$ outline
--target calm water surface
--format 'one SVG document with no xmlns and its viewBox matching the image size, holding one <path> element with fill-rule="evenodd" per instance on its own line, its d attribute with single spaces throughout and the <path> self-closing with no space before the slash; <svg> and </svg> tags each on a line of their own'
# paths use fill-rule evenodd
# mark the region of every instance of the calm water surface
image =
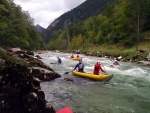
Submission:
<svg viewBox="0 0 150 113">
<path fill-rule="evenodd" d="M 137 64 L 130 63 L 120 62 L 120 67 L 112 68 L 108 65 L 113 62 L 110 60 L 105 58 L 93 57 L 89 56 L 81 55 L 83 59 L 83 63 L 85 64 L 85 71 L 89 72 L 93 72 L 94 64 L 99 60 L 103 64 L 103 68 L 109 73 L 114 74 L 114 77 L 107 83 L 103 83 L 98 81 L 94 81 L 84 78 L 77 77 L 72 75 L 71 70 L 78 61 L 74 61 L 69 59 L 72 54 L 62 53 L 49 52 L 44 54 L 39 54 L 43 59 L 41 60 L 47 64 L 57 72 L 62 75 L 62 77 L 48 82 L 42 82 L 41 85 L 42 90 L 45 92 L 46 99 L 50 102 L 56 111 L 64 107 L 68 106 L 76 113 L 150 113 L 150 67 Z M 54 64 L 50 64 L 50 62 L 57 62 L 57 55 L 61 58 L 63 62 L 61 65 Z M 64 78 L 70 78 L 75 81 L 65 81 Z M 66 72 L 71 72 L 68 74 L 63 74 Z"/>
</svg>

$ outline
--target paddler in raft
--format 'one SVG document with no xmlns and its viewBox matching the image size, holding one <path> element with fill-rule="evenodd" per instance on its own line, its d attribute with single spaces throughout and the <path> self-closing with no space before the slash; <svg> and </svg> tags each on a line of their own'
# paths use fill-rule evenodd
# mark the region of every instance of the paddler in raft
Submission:
<svg viewBox="0 0 150 113">
<path fill-rule="evenodd" d="M 80 58 L 79 54 L 78 53 L 76 57 L 79 58 Z"/>
<path fill-rule="evenodd" d="M 75 71 L 78 67 L 78 72 L 84 72 L 84 64 L 82 63 L 82 59 L 79 59 L 79 63 L 77 64 L 76 65 L 74 69 Z"/>
<path fill-rule="evenodd" d="M 99 75 L 99 70 L 100 70 L 105 73 L 107 72 L 101 67 L 101 63 L 98 61 L 94 66 L 94 70 L 93 74 L 98 75 Z"/>
<path fill-rule="evenodd" d="M 74 57 L 73 53 L 70 58 L 74 58 Z"/>
</svg>

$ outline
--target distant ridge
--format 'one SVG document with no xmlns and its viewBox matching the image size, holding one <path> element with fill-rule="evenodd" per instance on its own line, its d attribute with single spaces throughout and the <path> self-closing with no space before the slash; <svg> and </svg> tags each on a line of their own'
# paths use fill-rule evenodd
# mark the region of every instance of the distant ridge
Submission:
<svg viewBox="0 0 150 113">
<path fill-rule="evenodd" d="M 38 23 L 35 27 L 37 31 L 38 31 L 41 36 L 44 34 L 46 29 L 42 27 L 41 27 Z"/>
<path fill-rule="evenodd" d="M 53 21 L 47 28 L 44 34 L 43 38 L 46 43 L 48 43 L 53 36 L 55 36 L 56 32 L 60 29 L 66 28 L 65 27 L 73 24 L 73 22 L 75 23 L 83 21 L 89 18 L 90 17 L 96 16 L 103 13 L 105 10 L 108 3 L 111 3 L 115 0 L 86 0 L 86 1 L 77 7 L 66 13 L 65 13 L 58 18 Z"/>
</svg>

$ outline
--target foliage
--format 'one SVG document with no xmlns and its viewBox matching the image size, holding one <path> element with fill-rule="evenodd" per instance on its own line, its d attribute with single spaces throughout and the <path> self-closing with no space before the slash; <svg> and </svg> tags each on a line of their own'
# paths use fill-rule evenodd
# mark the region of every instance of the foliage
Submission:
<svg viewBox="0 0 150 113">
<path fill-rule="evenodd" d="M 0 3 L 0 45 L 3 47 L 19 47 L 25 49 L 38 49 L 43 47 L 43 43 L 44 44 L 42 39 L 35 29 L 34 25 L 33 24 L 33 20 L 30 16 L 28 12 L 23 11 L 21 7 L 17 5 L 11 0 L 1 0 Z"/>
<path fill-rule="evenodd" d="M 108 4 L 106 9 L 104 13 L 97 16 L 93 16 L 82 22 L 76 22 L 71 26 L 67 27 L 67 32 L 69 32 L 70 41 L 70 45 L 65 45 L 70 47 L 68 48 L 72 49 L 80 49 L 84 48 L 85 49 L 90 47 L 94 45 L 95 46 L 101 46 L 102 44 L 111 45 L 119 45 L 124 48 L 130 48 L 134 46 L 138 47 L 140 42 L 146 42 L 147 38 L 143 34 L 150 29 L 149 22 L 150 24 L 150 7 L 149 9 L 150 1 L 148 0 L 114 0 L 116 1 L 110 4 Z M 61 32 L 57 32 L 55 36 L 50 42 L 48 45 L 53 47 L 54 49 L 57 45 L 52 41 L 56 42 L 59 40 L 61 43 L 61 40 L 67 42 L 68 38 L 66 31 L 66 29 L 62 29 Z M 67 44 L 69 43 L 65 43 L 63 44 Z M 59 49 L 63 49 L 65 48 L 61 48 Z"/>
<path fill-rule="evenodd" d="M 1 58 L 7 61 L 11 61 L 19 64 L 28 66 L 28 62 L 26 62 L 26 61 L 15 56 L 11 56 L 4 51 L 1 51 L 0 49 L 0 58 Z M 1 63 L 0 63 L 1 65 L 3 64 Z"/>
<path fill-rule="evenodd" d="M 44 35 L 44 41 L 48 44 L 51 39 L 51 38 L 55 37 L 57 31 L 59 31 L 61 29 L 65 29 L 65 28 L 73 25 L 74 23 L 74 27 L 71 29 L 75 30 L 73 32 L 74 35 L 79 35 L 80 29 L 79 23 L 78 25 L 77 23 L 83 22 L 83 21 L 88 19 L 88 18 L 96 16 L 104 12 L 107 5 L 107 3 L 111 3 L 115 0 L 86 0 L 86 1 L 77 7 L 73 9 L 72 10 L 65 13 L 58 18 L 52 23 L 48 26 L 46 33 Z"/>
</svg>

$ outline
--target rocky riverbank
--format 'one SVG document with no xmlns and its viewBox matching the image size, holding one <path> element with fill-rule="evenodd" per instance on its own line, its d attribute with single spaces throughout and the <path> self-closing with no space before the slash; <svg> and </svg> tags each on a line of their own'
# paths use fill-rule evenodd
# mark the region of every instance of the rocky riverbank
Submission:
<svg viewBox="0 0 150 113">
<path fill-rule="evenodd" d="M 43 81 L 48 81 L 61 77 L 61 75 L 55 72 L 47 65 L 37 58 L 35 58 L 34 54 L 32 51 L 28 51 L 22 50 L 18 48 L 14 48 L 7 50 L 7 51 L 1 48 L 0 49 L 0 99 L 0 113 L 53 113 L 57 112 L 53 109 L 52 105 L 45 100 L 45 95 L 43 91 L 41 90 L 40 86 L 40 82 Z"/>
<path fill-rule="evenodd" d="M 121 55 L 116 55 L 117 53 L 112 54 L 114 55 L 107 54 L 109 53 L 104 53 L 99 51 L 95 52 L 87 51 L 82 51 L 78 50 L 68 51 L 63 50 L 59 52 L 70 53 L 79 54 L 83 54 L 87 56 L 91 56 L 104 57 L 109 59 L 113 61 L 116 60 L 123 62 L 131 62 L 140 64 L 150 66 L 150 53 L 145 50 L 141 50 L 137 51 L 134 55 L 130 57 L 128 56 L 124 57 L 124 56 L 120 54 Z"/>
</svg>

